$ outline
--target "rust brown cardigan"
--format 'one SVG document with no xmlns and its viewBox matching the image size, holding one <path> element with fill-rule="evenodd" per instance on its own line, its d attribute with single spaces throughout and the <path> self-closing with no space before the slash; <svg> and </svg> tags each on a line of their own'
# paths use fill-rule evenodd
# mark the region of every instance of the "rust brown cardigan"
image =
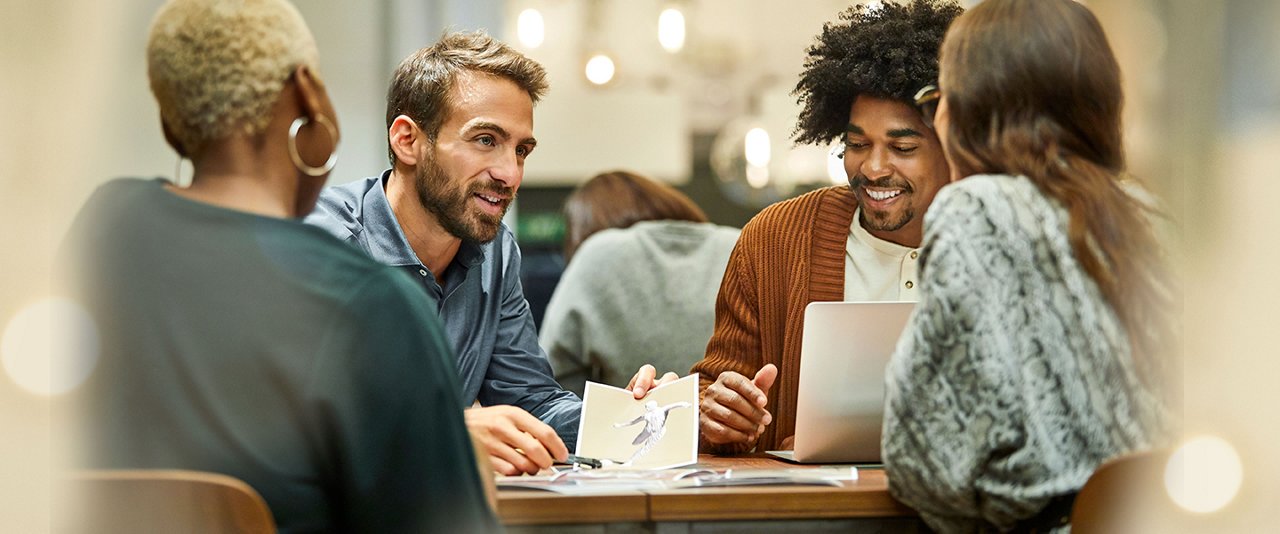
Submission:
<svg viewBox="0 0 1280 534">
<path fill-rule="evenodd" d="M 692 371 L 700 374 L 700 393 L 722 372 L 732 370 L 750 378 L 764 364 L 773 363 L 779 368 L 779 375 L 769 395 L 768 409 L 774 418 L 756 443 L 719 446 L 702 443 L 702 452 L 725 453 L 744 452 L 759 444 L 758 450 L 778 449 L 784 438 L 794 435 L 803 312 L 808 303 L 818 301 L 839 301 L 843 299 L 845 248 L 851 222 L 857 206 L 856 199 L 847 186 L 833 186 L 768 206 L 744 227 L 729 261 L 717 298 L 715 326 L 703 360 L 693 366 Z"/>
</svg>

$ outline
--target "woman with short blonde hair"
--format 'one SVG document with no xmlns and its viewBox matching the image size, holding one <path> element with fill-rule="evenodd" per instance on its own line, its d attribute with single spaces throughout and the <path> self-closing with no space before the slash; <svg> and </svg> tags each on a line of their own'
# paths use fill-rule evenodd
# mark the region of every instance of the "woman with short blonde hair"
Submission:
<svg viewBox="0 0 1280 534">
<path fill-rule="evenodd" d="M 147 49 L 148 71 L 166 139 L 178 154 L 191 160 L 194 173 L 187 188 L 164 179 L 118 179 L 101 186 L 84 207 L 67 240 L 68 265 L 77 265 L 80 296 L 100 331 L 100 355 L 94 372 L 71 397 L 88 438 L 80 464 L 94 469 L 180 469 L 216 472 L 244 480 L 265 499 L 280 532 L 488 531 L 498 527 L 487 504 L 464 423 L 454 360 L 436 312 L 425 304 L 411 280 L 297 219 L 311 211 L 336 158 L 339 126 L 317 69 L 316 43 L 296 9 L 284 0 L 173 0 L 162 6 L 153 23 Z"/>
</svg>

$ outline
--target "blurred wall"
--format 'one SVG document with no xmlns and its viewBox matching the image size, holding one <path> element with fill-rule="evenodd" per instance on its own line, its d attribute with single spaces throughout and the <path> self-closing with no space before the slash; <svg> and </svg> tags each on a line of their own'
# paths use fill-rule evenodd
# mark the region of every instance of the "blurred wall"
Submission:
<svg viewBox="0 0 1280 534">
<path fill-rule="evenodd" d="M 1190 61 L 1177 61 L 1176 75 L 1166 81 L 1184 97 L 1170 105 L 1169 113 L 1198 119 L 1174 132 L 1167 152 L 1184 190 L 1181 213 L 1187 241 L 1185 323 L 1186 336 L 1184 385 L 1187 435 L 1217 435 L 1236 447 L 1245 473 L 1237 497 L 1218 513 L 1188 517 L 1195 532 L 1257 532 L 1274 530 L 1274 507 L 1280 491 L 1280 458 L 1276 454 L 1280 423 L 1271 413 L 1280 403 L 1280 391 L 1275 382 L 1280 375 L 1280 329 L 1275 317 L 1280 295 L 1279 211 L 1280 189 L 1280 4 L 1271 0 L 1238 0 L 1198 3 L 1170 0 L 1167 5 L 1179 25 L 1170 27 L 1171 43 L 1177 42 Z"/>
</svg>

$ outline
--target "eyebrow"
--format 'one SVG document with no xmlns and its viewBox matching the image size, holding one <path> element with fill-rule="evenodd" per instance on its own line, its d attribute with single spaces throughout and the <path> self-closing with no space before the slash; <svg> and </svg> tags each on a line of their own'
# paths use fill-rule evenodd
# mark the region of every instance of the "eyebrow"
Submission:
<svg viewBox="0 0 1280 534">
<path fill-rule="evenodd" d="M 888 137 L 898 139 L 896 138 L 913 137 L 924 137 L 924 135 L 920 132 L 911 128 L 900 128 L 889 130 L 887 133 Z M 847 133 L 852 133 L 858 135 L 866 135 L 863 129 L 858 126 L 853 124 L 849 124 L 846 129 Z"/>
<path fill-rule="evenodd" d="M 511 138 L 510 133 L 498 124 L 486 121 L 481 121 L 470 124 L 463 130 L 468 133 L 478 130 L 490 130 L 494 132 L 505 141 Z M 530 137 L 520 141 L 520 144 L 526 144 L 533 146 L 537 146 L 537 139 Z"/>
</svg>

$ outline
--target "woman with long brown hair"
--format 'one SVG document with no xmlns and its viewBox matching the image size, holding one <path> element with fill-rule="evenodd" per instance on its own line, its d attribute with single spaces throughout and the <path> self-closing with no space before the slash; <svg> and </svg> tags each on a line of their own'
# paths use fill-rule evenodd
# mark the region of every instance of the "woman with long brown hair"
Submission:
<svg viewBox="0 0 1280 534">
<path fill-rule="evenodd" d="M 626 170 L 616 170 L 598 174 L 580 185 L 566 200 L 563 210 L 566 226 L 564 245 L 564 261 L 569 262 L 578 248 L 587 238 L 600 231 L 612 228 L 627 228 L 638 222 L 656 220 L 685 221 L 699 223 L 709 221 L 703 211 L 688 197 L 671 186 Z"/>
<path fill-rule="evenodd" d="M 1066 529 L 1074 495 L 1098 465 L 1117 454 L 1153 447 L 1168 436 L 1171 423 L 1169 395 L 1161 383 L 1170 357 L 1172 300 L 1151 221 L 1159 217 L 1141 188 L 1126 176 L 1121 127 L 1122 96 L 1119 68 L 1099 22 L 1086 7 L 1070 0 L 986 0 L 957 19 L 942 45 L 939 87 L 921 90 L 921 104 L 937 99 L 935 126 L 957 181 L 937 194 L 926 221 L 921 268 L 921 301 L 889 367 L 883 451 L 893 493 L 940 531 Z"/>
</svg>

